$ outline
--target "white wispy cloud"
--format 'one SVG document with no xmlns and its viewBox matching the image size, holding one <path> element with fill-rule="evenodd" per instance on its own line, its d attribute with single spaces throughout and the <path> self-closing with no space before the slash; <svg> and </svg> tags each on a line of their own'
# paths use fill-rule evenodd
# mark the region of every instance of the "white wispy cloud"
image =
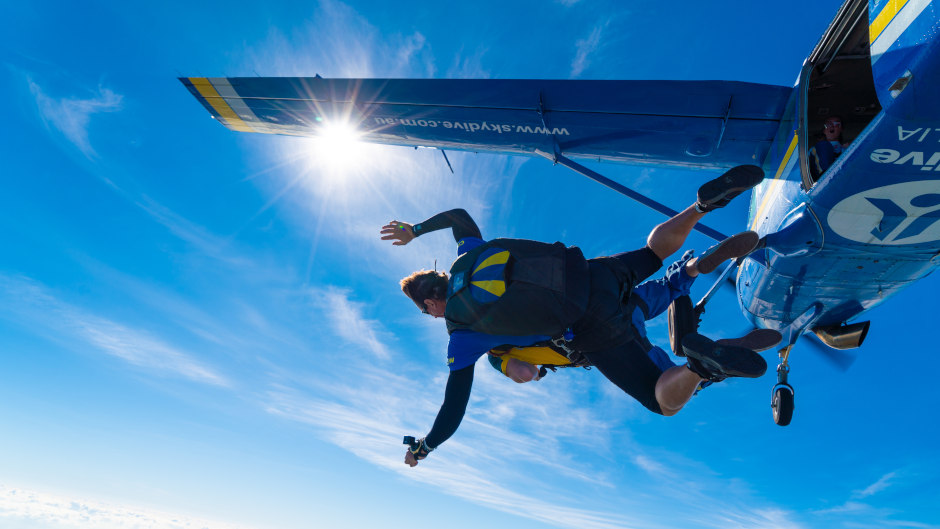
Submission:
<svg viewBox="0 0 940 529">
<path fill-rule="evenodd" d="M 513 460 L 513 454 L 502 451 L 496 463 L 485 457 L 486 447 L 510 446 L 506 439 L 491 436 L 480 449 L 465 441 L 448 443 L 448 455 L 429 458 L 413 470 L 403 465 L 404 449 L 395 442 L 407 430 L 401 417 L 403 411 L 417 413 L 409 399 L 397 395 L 407 395 L 412 388 L 406 379 L 394 381 L 382 380 L 385 390 L 379 395 L 362 389 L 372 387 L 366 383 L 359 387 L 352 402 L 344 400 L 354 394 L 333 395 L 340 398 L 324 400 L 286 393 L 272 394 L 269 411 L 290 420 L 306 423 L 325 431 L 325 438 L 376 465 L 468 501 L 509 513 L 523 513 L 528 518 L 561 527 L 584 527 L 594 529 L 606 529 L 634 525 L 625 516 L 563 506 L 565 493 L 556 490 L 556 503 L 525 494 L 504 484 L 505 473 L 497 470 L 507 458 Z"/>
<path fill-rule="evenodd" d="M 901 471 L 893 471 L 883 475 L 873 483 L 862 489 L 852 491 L 850 498 L 842 504 L 827 508 L 814 510 L 814 515 L 828 519 L 838 520 L 846 526 L 861 527 L 909 527 L 918 528 L 927 527 L 934 528 L 938 526 L 915 521 L 899 519 L 904 514 L 891 503 L 884 505 L 879 505 L 875 497 L 890 487 L 899 485 L 898 477 L 905 473 Z"/>
<path fill-rule="evenodd" d="M 903 515 L 898 509 L 887 507 L 878 507 L 865 503 L 854 501 L 849 501 L 841 505 L 835 507 L 813 511 L 814 518 L 818 521 L 817 526 L 824 527 L 832 527 L 839 526 L 857 529 L 881 529 L 887 527 L 909 528 L 916 529 L 937 529 L 940 525 L 911 520 L 898 519 Z"/>
<path fill-rule="evenodd" d="M 237 257 L 238 251 L 227 251 L 230 240 L 219 236 L 212 233 L 204 227 L 193 222 L 146 195 L 132 197 L 124 195 L 138 207 L 148 214 L 154 221 L 168 229 L 173 235 L 190 244 L 200 253 L 227 262 L 231 265 L 243 265 L 249 263 L 245 259 Z"/>
<path fill-rule="evenodd" d="M 840 505 L 825 509 L 817 510 L 813 512 L 818 515 L 833 514 L 850 514 L 869 513 L 873 510 L 870 505 L 856 501 L 848 501 Z"/>
<path fill-rule="evenodd" d="M 351 291 L 330 286 L 322 289 L 311 289 L 308 294 L 313 303 L 320 307 L 329 322 L 332 329 L 342 338 L 349 343 L 358 346 L 382 360 L 387 360 L 392 356 L 386 343 L 394 339 L 392 334 L 380 330 L 381 326 L 378 321 L 365 317 L 363 310 L 365 303 L 353 301 L 350 297 Z"/>
<path fill-rule="evenodd" d="M 919 522 L 907 520 L 887 520 L 880 523 L 879 527 L 897 527 L 919 529 L 937 529 L 940 525 Z"/>
<path fill-rule="evenodd" d="M 488 51 L 488 48 L 479 46 L 471 51 L 467 52 L 463 48 L 454 56 L 453 60 L 446 73 L 446 77 L 450 78 L 465 79 L 485 79 L 491 77 L 491 73 L 484 65 L 484 57 Z"/>
<path fill-rule="evenodd" d="M 216 386 L 229 386 L 229 380 L 185 351 L 144 330 L 134 328 L 76 307 L 57 298 L 53 291 L 38 282 L 28 278 L 0 274 L 0 314 L 21 322 L 28 327 L 38 328 L 48 332 L 42 333 L 67 343 L 77 342 L 151 372 L 180 377 L 196 382 Z"/>
<path fill-rule="evenodd" d="M 577 77 L 581 75 L 590 64 L 591 56 L 601 45 L 602 35 L 607 25 L 602 25 L 594 28 L 586 38 L 577 40 L 575 44 L 576 49 L 576 53 L 571 66 L 571 77 Z"/>
<path fill-rule="evenodd" d="M 348 4 L 334 0 L 321 0 L 309 19 L 299 21 L 294 27 L 286 29 L 272 29 L 265 41 L 244 51 L 248 58 L 244 74 L 258 74 L 266 76 L 312 76 L 319 74 L 324 77 L 420 77 L 434 75 L 436 69 L 431 51 L 424 35 L 419 32 L 407 34 L 383 33 Z"/>
<path fill-rule="evenodd" d="M 641 454 L 634 457 L 634 463 L 648 473 L 660 477 L 664 477 L 671 474 L 671 470 L 665 465 L 644 454 Z"/>
<path fill-rule="evenodd" d="M 411 64 L 418 57 L 428 50 L 428 47 L 425 36 L 421 33 L 416 31 L 404 38 L 398 50 L 398 58 L 395 62 L 398 64 Z M 433 77 L 436 71 L 431 54 L 426 54 L 423 59 L 427 76 Z"/>
<path fill-rule="evenodd" d="M 65 495 L 0 484 L 0 520 L 4 526 L 72 529 L 76 528 L 119 529 L 159 528 L 164 529 L 248 529 L 248 526 L 224 521 L 205 519 L 181 513 L 170 513 L 144 507 L 82 497 L 79 493 Z"/>
<path fill-rule="evenodd" d="M 870 497 L 886 489 L 893 484 L 891 483 L 898 474 L 895 472 L 889 472 L 878 479 L 876 482 L 861 490 L 854 492 L 853 497 L 858 499 Z"/>
<path fill-rule="evenodd" d="M 59 132 L 88 158 L 93 158 L 97 155 L 89 140 L 89 129 L 91 118 L 96 114 L 119 111 L 122 107 L 123 96 L 114 92 L 107 88 L 100 86 L 93 91 L 90 97 L 85 98 L 75 97 L 65 97 L 57 98 L 48 95 L 42 87 L 31 79 L 28 79 L 30 89 L 34 97 L 41 117 L 46 124 Z"/>
<path fill-rule="evenodd" d="M 700 507 L 707 515 L 701 517 L 701 525 L 705 527 L 713 527 L 717 529 L 804 529 L 808 527 L 803 523 L 797 521 L 793 511 L 775 508 L 753 507 L 743 502 L 729 505 L 718 500 L 712 503 L 711 509 L 706 505 Z"/>
<path fill-rule="evenodd" d="M 402 433 L 415 432 L 414 416 L 432 414 L 437 408 L 414 388 L 428 385 L 404 375 L 372 378 L 359 366 L 354 370 L 365 377 L 355 389 L 337 383 L 325 388 L 332 397 L 323 399 L 285 387 L 267 395 L 269 413 L 314 427 L 324 438 L 379 467 L 420 482 L 428 487 L 495 510 L 517 515 L 557 527 L 605 529 L 630 527 L 652 529 L 676 526 L 671 522 L 660 522 L 660 510 L 671 504 L 672 520 L 685 519 L 689 526 L 743 529 L 802 529 L 805 525 L 795 520 L 793 511 L 756 505 L 747 497 L 723 498 L 721 482 L 700 473 L 690 473 L 642 456 L 639 460 L 666 482 L 672 493 L 660 496 L 659 488 L 634 496 L 612 486 L 609 493 L 591 499 L 606 506 L 591 505 L 583 491 L 598 489 L 593 481 L 604 476 L 583 458 L 570 458 L 561 463 L 556 459 L 562 451 L 514 419 L 524 415 L 532 406 L 545 400 L 543 395 L 518 396 L 505 404 L 514 408 L 508 415 L 509 423 L 484 427 L 489 418 L 465 420 L 458 435 L 412 470 L 402 464 L 404 452 L 398 442 Z M 546 406 L 554 408 L 553 420 L 563 423 L 573 404 L 547 398 Z M 560 488 L 541 482 L 542 473 L 566 476 L 567 487 Z M 605 434 L 590 429 L 573 431 L 593 443 Z M 524 391 L 535 391 L 537 384 L 519 385 L 500 379 L 501 384 Z M 493 403 L 476 401 L 471 403 L 471 416 Z M 697 491 L 687 486 L 697 480 L 707 482 Z M 477 393 L 488 393 L 491 388 L 477 387 Z M 572 506 L 573 497 L 583 504 L 581 508 Z M 650 502 L 648 494 L 656 494 L 658 501 Z"/>
</svg>

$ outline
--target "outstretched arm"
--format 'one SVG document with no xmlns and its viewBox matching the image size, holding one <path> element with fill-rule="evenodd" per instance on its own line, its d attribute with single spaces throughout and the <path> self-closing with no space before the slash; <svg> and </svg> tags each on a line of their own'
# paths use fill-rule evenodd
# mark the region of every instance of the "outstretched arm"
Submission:
<svg viewBox="0 0 940 529">
<path fill-rule="evenodd" d="M 474 369 L 474 365 L 472 364 L 464 368 L 450 372 L 445 391 L 444 401 L 430 431 L 424 440 L 429 449 L 434 449 L 453 435 L 459 426 L 465 413 L 471 392 Z M 418 464 L 411 451 L 406 451 L 405 463 L 412 467 Z"/>
<path fill-rule="evenodd" d="M 452 228 L 455 241 L 470 237 L 482 238 L 482 234 L 476 224 L 466 211 L 459 208 L 437 214 L 426 220 L 415 225 L 395 220 L 384 226 L 381 232 L 383 240 L 394 240 L 393 245 L 405 245 L 415 238 L 426 233 L 447 228 Z"/>
</svg>

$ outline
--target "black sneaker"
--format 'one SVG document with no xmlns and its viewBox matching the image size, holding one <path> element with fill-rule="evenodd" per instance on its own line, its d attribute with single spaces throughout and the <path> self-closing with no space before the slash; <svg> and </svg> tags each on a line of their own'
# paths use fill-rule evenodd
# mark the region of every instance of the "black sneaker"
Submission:
<svg viewBox="0 0 940 529">
<path fill-rule="evenodd" d="M 744 336 L 736 339 L 719 339 L 714 342 L 719 345 L 741 347 L 757 352 L 766 350 L 778 346 L 782 341 L 782 336 L 780 332 L 772 329 L 754 329 Z"/>
<path fill-rule="evenodd" d="M 703 213 L 711 211 L 725 206 L 736 196 L 760 183 L 764 177 L 764 173 L 761 168 L 753 165 L 743 165 L 732 168 L 719 177 L 704 184 L 698 189 L 696 209 Z"/>
<path fill-rule="evenodd" d="M 757 233 L 752 231 L 747 231 L 732 236 L 706 250 L 695 262 L 695 266 L 698 271 L 703 274 L 708 274 L 715 270 L 720 264 L 729 259 L 741 257 L 747 255 L 757 247 L 760 239 Z"/>
<path fill-rule="evenodd" d="M 767 363 L 758 353 L 746 348 L 727 345 L 721 345 L 698 333 L 693 333 L 682 338 L 682 346 L 688 360 L 688 368 L 704 379 L 714 381 L 720 381 L 730 377 L 758 378 L 766 372 Z"/>
<path fill-rule="evenodd" d="M 682 338 L 687 335 L 697 332 L 700 321 L 700 314 L 696 313 L 691 299 L 687 294 L 676 298 L 667 309 L 667 316 L 668 330 L 671 349 L 676 356 L 684 357 L 685 354 L 682 348 Z"/>
</svg>

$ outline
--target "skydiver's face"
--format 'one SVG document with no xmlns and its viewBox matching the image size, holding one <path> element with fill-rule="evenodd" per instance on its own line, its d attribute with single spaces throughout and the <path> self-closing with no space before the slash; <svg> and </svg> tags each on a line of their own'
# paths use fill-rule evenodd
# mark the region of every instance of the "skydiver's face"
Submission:
<svg viewBox="0 0 940 529">
<path fill-rule="evenodd" d="M 425 299 L 424 304 L 425 309 L 421 313 L 432 315 L 435 318 L 440 318 L 444 316 L 446 307 L 446 300 Z"/>
<path fill-rule="evenodd" d="M 827 141 L 838 141 L 839 137 L 842 132 L 842 126 L 841 122 L 837 119 L 831 119 L 831 118 L 825 121 L 824 128 L 824 133 Z"/>
</svg>

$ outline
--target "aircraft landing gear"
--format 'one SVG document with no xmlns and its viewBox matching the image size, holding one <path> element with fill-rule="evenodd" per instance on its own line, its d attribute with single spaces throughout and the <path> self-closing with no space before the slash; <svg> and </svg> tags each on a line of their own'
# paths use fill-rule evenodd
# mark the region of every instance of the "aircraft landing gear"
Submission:
<svg viewBox="0 0 940 529">
<path fill-rule="evenodd" d="M 790 425 L 794 409 L 794 388 L 788 384 L 787 379 L 789 371 L 788 357 L 792 344 L 780 350 L 781 363 L 777 366 L 777 375 L 778 381 L 773 389 L 771 406 L 775 424 L 782 426 Z"/>
<path fill-rule="evenodd" d="M 785 426 L 789 424 L 792 418 L 794 407 L 794 395 L 792 386 L 785 384 L 775 386 L 772 399 L 772 407 L 774 422 L 780 426 Z"/>
</svg>

